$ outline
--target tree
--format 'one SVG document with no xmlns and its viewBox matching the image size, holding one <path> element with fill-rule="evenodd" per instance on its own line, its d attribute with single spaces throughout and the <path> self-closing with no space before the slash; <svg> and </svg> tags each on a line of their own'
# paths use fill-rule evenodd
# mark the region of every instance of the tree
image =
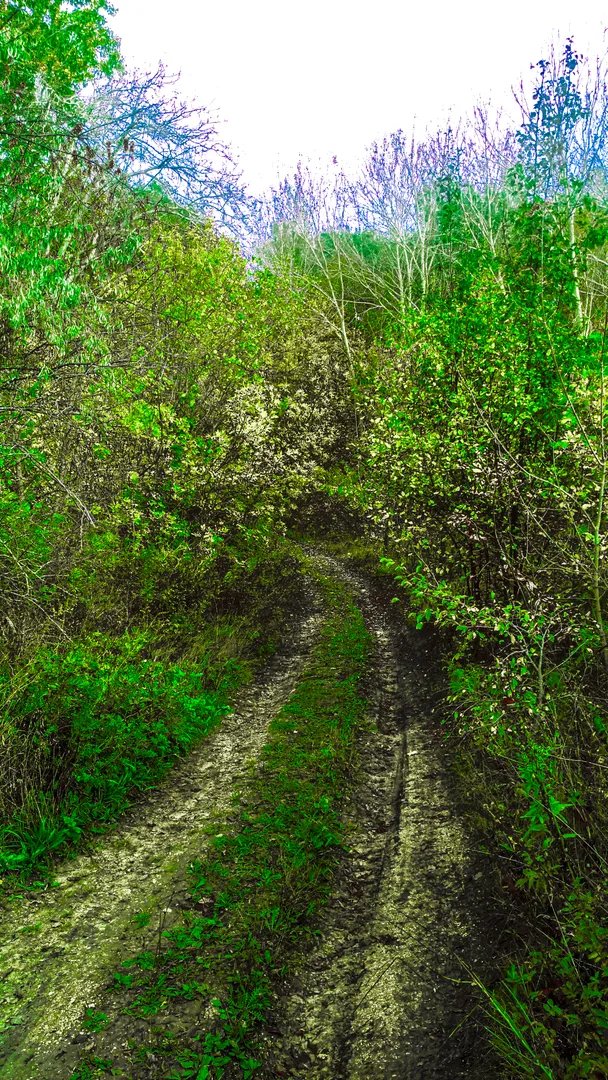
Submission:
<svg viewBox="0 0 608 1080">
<path fill-rule="evenodd" d="M 172 202 L 195 214 L 210 217 L 229 232 L 240 232 L 249 207 L 236 165 L 227 145 L 219 139 L 217 119 L 205 108 L 188 106 L 173 90 L 177 78 L 167 76 L 161 65 L 154 73 L 122 72 L 93 83 L 83 98 L 84 112 L 81 141 L 93 149 L 101 162 L 110 155 L 122 178 L 138 189 L 162 191 Z"/>
<path fill-rule="evenodd" d="M 551 212 L 558 232 L 562 229 L 570 263 L 577 326 L 588 334 L 591 328 L 591 307 L 584 311 L 580 275 L 584 267 L 584 252 L 577 239 L 577 216 L 605 181 L 607 173 L 606 147 L 608 143 L 608 92 L 606 78 L 606 62 L 597 61 L 595 73 L 588 72 L 584 81 L 581 69 L 583 58 L 574 48 L 570 37 L 559 57 L 553 47 L 548 59 L 542 59 L 535 66 L 540 74 L 532 93 L 532 104 L 528 104 L 522 86 L 517 100 L 522 114 L 522 123 L 517 135 L 520 150 L 518 167 L 512 176 L 527 200 L 544 204 Z"/>
</svg>

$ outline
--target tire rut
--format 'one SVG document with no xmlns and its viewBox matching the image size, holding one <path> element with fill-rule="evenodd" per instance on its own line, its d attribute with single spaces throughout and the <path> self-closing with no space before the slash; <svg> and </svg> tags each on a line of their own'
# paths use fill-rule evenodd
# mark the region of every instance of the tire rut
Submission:
<svg viewBox="0 0 608 1080">
<path fill-rule="evenodd" d="M 268 1042 L 269 1068 L 263 1075 L 302 1077 L 312 1080 L 450 1080 L 493 1075 L 482 1048 L 466 1038 L 452 1042 L 451 1035 L 475 1008 L 461 959 L 475 964 L 483 947 L 482 902 L 476 853 L 454 795 L 450 772 L 433 715 L 433 693 L 422 665 L 398 629 L 388 603 L 378 600 L 365 576 L 346 569 L 338 560 L 316 554 L 320 566 L 348 583 L 376 642 L 375 673 L 369 691 L 371 726 L 359 742 L 361 777 L 347 815 L 352 837 L 334 896 L 328 905 L 319 932 L 319 945 L 284 989 Z"/>
<path fill-rule="evenodd" d="M 199 856 L 207 841 L 206 829 L 215 816 L 227 812 L 234 789 L 247 774 L 248 763 L 257 757 L 265 740 L 268 723 L 290 697 L 317 637 L 323 618 L 319 598 L 308 584 L 305 589 L 312 614 L 295 623 L 285 647 L 270 661 L 260 677 L 239 694 L 232 712 L 225 716 L 220 727 L 169 774 L 165 783 L 120 819 L 117 828 L 87 852 L 61 864 L 55 874 L 57 888 L 13 902 L 2 914 L 0 953 L 0 1021 L 4 1022 L 3 1042 L 0 1048 L 0 1076 L 6 1080 L 29 1080 L 70 1075 L 63 1056 L 71 1042 L 86 1041 L 88 1037 L 78 1034 L 85 1006 L 99 1006 L 99 993 L 125 955 L 141 951 L 141 931 L 134 929 L 133 914 L 141 910 L 151 914 L 151 926 L 165 919 L 191 859 Z"/>
</svg>

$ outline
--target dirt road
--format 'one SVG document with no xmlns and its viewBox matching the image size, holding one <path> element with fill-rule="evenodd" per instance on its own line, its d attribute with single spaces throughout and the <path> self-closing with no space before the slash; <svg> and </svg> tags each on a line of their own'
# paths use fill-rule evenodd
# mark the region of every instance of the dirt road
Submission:
<svg viewBox="0 0 608 1080">
<path fill-rule="evenodd" d="M 275 1073 L 315 1080 L 474 1080 L 496 1076 L 496 1066 L 483 1039 L 466 967 L 486 968 L 499 932 L 495 912 L 489 911 L 483 863 L 467 830 L 435 712 L 437 659 L 406 629 L 372 581 L 331 558 L 326 571 L 347 580 L 376 642 L 375 671 L 369 694 L 377 729 L 361 737 L 361 781 L 349 810 L 352 837 L 350 855 L 343 864 L 339 886 L 325 914 L 319 947 L 285 988 L 271 1039 Z"/>
</svg>

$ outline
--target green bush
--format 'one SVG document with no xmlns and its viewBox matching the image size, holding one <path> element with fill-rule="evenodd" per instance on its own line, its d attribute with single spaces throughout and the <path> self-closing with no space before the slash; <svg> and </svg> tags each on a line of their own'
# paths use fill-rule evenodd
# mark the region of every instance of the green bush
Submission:
<svg viewBox="0 0 608 1080">
<path fill-rule="evenodd" d="M 4 804 L 10 818 L 0 831 L 0 867 L 4 870 L 28 869 L 64 845 L 79 838 L 83 826 L 108 819 L 127 806 L 134 790 L 150 788 L 164 776 L 175 757 L 183 754 L 219 720 L 227 708 L 225 692 L 208 688 L 205 672 L 150 658 L 150 634 L 129 632 L 115 642 L 99 634 L 68 650 L 41 648 L 29 665 L 27 683 L 11 694 L 11 672 L 3 671 L 1 689 L 8 701 L 3 726 L 4 775 L 12 806 Z M 227 660 L 227 668 L 237 678 L 238 659 Z"/>
</svg>

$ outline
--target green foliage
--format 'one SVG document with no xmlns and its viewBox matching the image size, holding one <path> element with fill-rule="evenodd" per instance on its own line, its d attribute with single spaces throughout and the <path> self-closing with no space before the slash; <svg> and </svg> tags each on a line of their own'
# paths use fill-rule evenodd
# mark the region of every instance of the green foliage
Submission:
<svg viewBox="0 0 608 1080">
<path fill-rule="evenodd" d="M 5 806 L 10 820 L 0 831 L 0 865 L 3 871 L 30 871 L 47 861 L 50 855 L 79 839 L 84 826 L 109 820 L 128 805 L 135 789 L 146 789 L 159 781 L 176 756 L 182 755 L 220 719 L 226 707 L 224 696 L 205 688 L 205 673 L 147 658 L 151 635 L 127 635 L 115 642 L 98 636 L 69 651 L 42 649 L 31 660 L 26 684 L 16 692 L 9 672 L 5 672 L 0 690 L 6 703 L 2 722 Z"/>
<path fill-rule="evenodd" d="M 93 1057 L 92 1059 L 81 1066 L 73 1073 L 72 1080 L 96 1080 L 96 1078 L 112 1072 L 110 1060 L 97 1057 Z"/>
<path fill-rule="evenodd" d="M 96 1011 L 91 1008 L 87 1008 L 86 1017 L 83 1025 L 88 1031 L 97 1032 L 103 1030 L 107 1025 L 109 1021 L 107 1015 L 101 1011 Z"/>
<path fill-rule="evenodd" d="M 3 89 L 7 106 L 12 109 L 14 105 L 13 95 L 17 90 L 23 93 L 24 74 L 32 93 L 36 77 L 41 76 L 57 93 L 70 94 L 78 86 L 86 82 L 97 72 L 108 74 L 119 65 L 120 60 L 117 43 L 106 23 L 106 14 L 114 12 L 107 0 L 69 0 L 61 3 L 56 0 L 7 0 L 0 13 L 0 63 L 8 66 L 9 81 L 4 83 Z"/>
</svg>

